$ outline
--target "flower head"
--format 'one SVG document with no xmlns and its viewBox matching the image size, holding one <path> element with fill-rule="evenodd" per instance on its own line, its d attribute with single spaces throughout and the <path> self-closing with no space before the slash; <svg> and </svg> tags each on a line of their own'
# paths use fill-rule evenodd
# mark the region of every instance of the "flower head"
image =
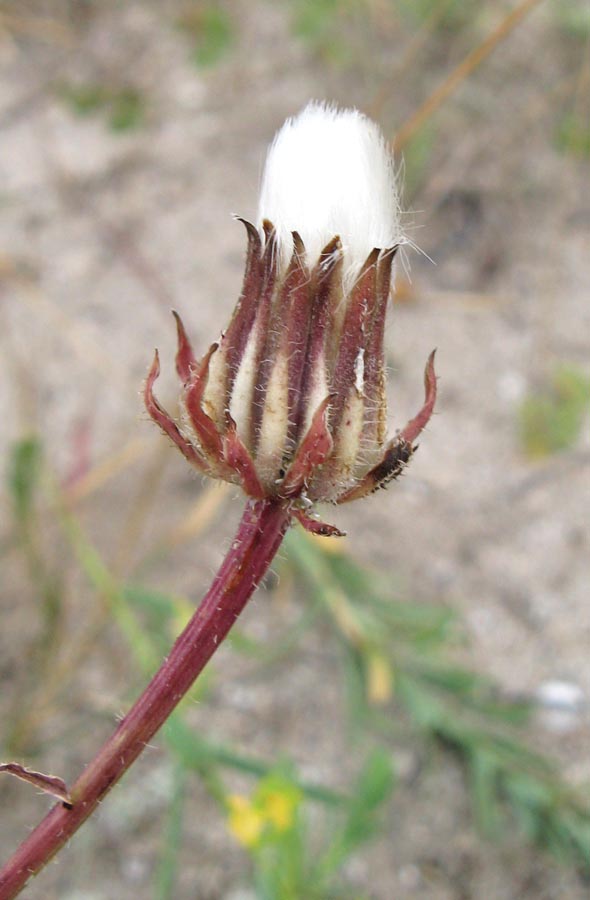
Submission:
<svg viewBox="0 0 590 900">
<path fill-rule="evenodd" d="M 200 361 L 196 360 L 179 316 L 177 370 L 183 384 L 182 401 L 185 413 L 182 425 L 175 423 L 159 405 L 152 392 L 159 370 L 157 354 L 146 383 L 145 398 L 149 413 L 195 467 L 212 476 L 240 484 L 249 496 L 286 502 L 309 530 L 337 534 L 337 529 L 316 521 L 306 510 L 316 501 L 344 502 L 364 496 L 399 475 L 413 453 L 413 443 L 431 415 L 437 393 L 432 354 L 426 367 L 426 402 L 417 416 L 395 438 L 386 441 L 386 410 L 383 335 L 395 257 L 401 242 L 393 161 L 379 128 L 359 112 L 312 103 L 280 130 L 269 150 L 261 190 L 258 228 L 243 220 L 249 242 L 242 290 L 228 328 Z"/>
</svg>

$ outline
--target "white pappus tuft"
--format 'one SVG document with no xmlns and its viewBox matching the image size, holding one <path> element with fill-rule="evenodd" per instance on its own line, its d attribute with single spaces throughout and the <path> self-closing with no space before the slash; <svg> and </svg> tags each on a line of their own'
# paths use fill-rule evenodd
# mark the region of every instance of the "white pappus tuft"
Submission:
<svg viewBox="0 0 590 900">
<path fill-rule="evenodd" d="M 373 248 L 388 249 L 402 241 L 393 157 L 381 131 L 375 123 L 355 109 L 339 109 L 329 104 L 312 101 L 295 117 L 288 119 L 276 135 L 268 151 L 259 198 L 258 223 L 268 218 L 275 227 L 281 260 L 287 262 L 292 248 L 292 231 L 298 231 L 307 249 L 309 263 L 313 265 L 323 247 L 337 234 L 341 239 L 344 253 L 346 280 L 355 275 Z"/>
</svg>

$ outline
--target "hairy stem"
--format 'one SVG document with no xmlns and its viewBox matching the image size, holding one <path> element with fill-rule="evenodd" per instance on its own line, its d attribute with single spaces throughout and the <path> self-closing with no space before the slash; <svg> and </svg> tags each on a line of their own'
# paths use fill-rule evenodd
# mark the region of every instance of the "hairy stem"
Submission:
<svg viewBox="0 0 590 900">
<path fill-rule="evenodd" d="M 0 871 L 0 900 L 10 900 L 18 895 L 30 877 L 38 873 L 78 829 L 140 754 L 188 690 L 229 631 L 267 570 L 279 547 L 289 522 L 289 512 L 284 504 L 265 500 L 248 503 L 233 543 L 211 587 L 185 629 L 176 641 L 169 655 L 140 697 L 71 789 L 72 808 L 60 803 L 55 805 Z"/>
</svg>

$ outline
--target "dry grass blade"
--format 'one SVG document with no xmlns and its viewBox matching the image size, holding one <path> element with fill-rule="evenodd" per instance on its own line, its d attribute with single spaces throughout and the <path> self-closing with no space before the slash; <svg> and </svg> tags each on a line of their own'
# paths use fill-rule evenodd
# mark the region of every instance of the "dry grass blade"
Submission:
<svg viewBox="0 0 590 900">
<path fill-rule="evenodd" d="M 212 481 L 203 490 L 186 516 L 181 519 L 176 526 L 169 530 L 164 540 L 151 551 L 160 554 L 166 554 L 178 546 L 200 534 L 209 526 L 222 507 L 230 492 L 231 485 Z"/>
<path fill-rule="evenodd" d="M 384 106 L 391 94 L 391 84 L 398 84 L 405 73 L 410 70 L 417 56 L 441 21 L 454 0 L 443 0 L 438 5 L 434 7 L 430 14 L 416 31 L 408 43 L 400 61 L 390 73 L 386 83 L 384 83 L 373 100 L 368 110 L 368 115 L 376 120 L 380 119 Z"/>
<path fill-rule="evenodd" d="M 131 504 L 120 533 L 117 550 L 110 568 L 117 577 L 121 577 L 129 570 L 134 552 L 139 543 L 151 510 L 156 502 L 158 494 L 158 488 L 161 482 L 166 464 L 170 457 L 168 445 L 160 441 L 155 447 L 155 452 L 149 461 L 143 474 L 135 497 Z"/>
<path fill-rule="evenodd" d="M 576 84 L 574 98 L 574 114 L 582 118 L 590 96 L 590 34 L 586 42 L 579 72 L 576 78 Z"/>
<path fill-rule="evenodd" d="M 19 271 L 16 264 L 12 264 L 12 269 L 9 268 L 3 259 L 4 276 L 12 277 L 21 297 L 36 314 L 40 313 L 61 339 L 68 343 L 81 361 L 93 367 L 99 372 L 124 384 L 128 376 L 117 360 L 110 356 L 101 349 L 94 338 L 81 323 L 75 321 L 37 287 L 32 278 Z"/>
<path fill-rule="evenodd" d="M 152 442 L 136 438 L 131 440 L 121 449 L 107 456 L 84 474 L 73 485 L 67 489 L 67 501 L 76 504 L 101 488 L 111 479 L 130 466 L 136 463 L 141 459 Z"/>
<path fill-rule="evenodd" d="M 541 0 L 524 0 L 505 17 L 489 36 L 470 52 L 461 62 L 431 94 L 412 116 L 404 123 L 398 131 L 393 142 L 394 152 L 398 152 L 403 148 L 419 129 L 463 82 L 515 28 L 520 22 Z"/>
<path fill-rule="evenodd" d="M 46 17 L 17 15 L 5 10 L 0 10 L 0 30 L 8 33 L 19 34 L 49 43 L 54 43 L 64 47 L 72 47 L 75 42 L 73 31 L 62 23 Z"/>
</svg>

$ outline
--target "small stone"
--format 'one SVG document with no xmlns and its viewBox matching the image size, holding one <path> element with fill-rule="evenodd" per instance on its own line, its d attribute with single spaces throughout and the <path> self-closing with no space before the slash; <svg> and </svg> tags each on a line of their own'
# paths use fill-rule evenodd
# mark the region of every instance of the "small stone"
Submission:
<svg viewBox="0 0 590 900">
<path fill-rule="evenodd" d="M 587 701 L 583 690 L 575 683 L 557 679 L 547 681 L 541 684 L 536 693 L 536 700 L 540 708 L 540 719 L 543 726 L 551 732 L 562 734 L 570 732 L 579 726 L 583 714 L 587 707 Z"/>
</svg>

